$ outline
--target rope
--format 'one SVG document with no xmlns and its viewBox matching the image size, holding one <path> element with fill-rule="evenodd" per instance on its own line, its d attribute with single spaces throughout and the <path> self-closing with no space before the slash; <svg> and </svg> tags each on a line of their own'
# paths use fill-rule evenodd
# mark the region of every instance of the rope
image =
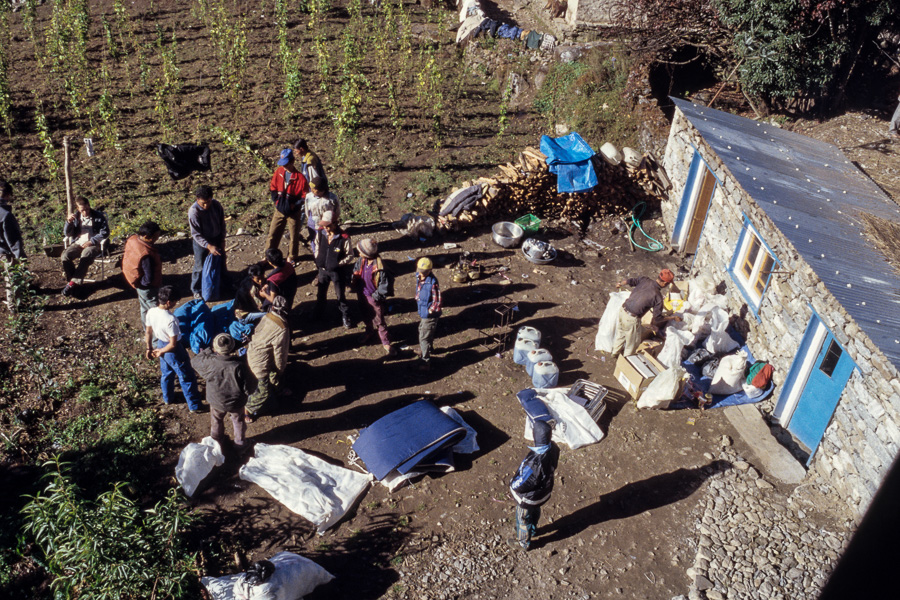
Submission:
<svg viewBox="0 0 900 600">
<path fill-rule="evenodd" d="M 656 252 L 663 249 L 664 245 L 657 240 L 648 235 L 641 226 L 639 217 L 643 214 L 646 204 L 642 201 L 635 205 L 632 210 L 631 221 L 628 226 L 628 234 L 629 238 L 634 245 L 639 248 L 649 252 Z M 639 230 L 644 237 L 649 241 L 648 248 L 637 243 L 632 235 L 635 228 Z"/>
</svg>

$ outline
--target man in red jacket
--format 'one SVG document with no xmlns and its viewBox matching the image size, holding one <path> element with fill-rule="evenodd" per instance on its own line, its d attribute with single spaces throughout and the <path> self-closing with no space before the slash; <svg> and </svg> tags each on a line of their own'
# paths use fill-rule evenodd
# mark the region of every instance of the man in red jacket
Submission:
<svg viewBox="0 0 900 600">
<path fill-rule="evenodd" d="M 280 154 L 280 158 L 270 184 L 270 192 L 274 210 L 267 240 L 266 249 L 277 249 L 287 226 L 290 238 L 290 250 L 288 254 L 290 262 L 295 263 L 299 256 L 301 227 L 305 219 L 303 214 L 304 200 L 308 191 L 307 180 L 296 167 L 293 153 L 291 149 L 283 149 Z"/>
<path fill-rule="evenodd" d="M 152 221 L 147 221 L 139 229 L 137 234 L 130 237 L 127 241 L 125 246 L 122 264 L 123 275 L 130 286 L 136 289 L 139 301 L 142 327 L 146 327 L 146 312 L 157 305 L 157 293 L 162 283 L 161 258 L 155 244 L 161 233 L 159 225 Z"/>
</svg>

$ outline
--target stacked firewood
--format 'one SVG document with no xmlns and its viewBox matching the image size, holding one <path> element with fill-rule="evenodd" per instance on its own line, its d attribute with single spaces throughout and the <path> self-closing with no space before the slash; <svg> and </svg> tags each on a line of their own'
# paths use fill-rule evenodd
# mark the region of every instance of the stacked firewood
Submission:
<svg viewBox="0 0 900 600">
<path fill-rule="evenodd" d="M 596 156 L 593 160 L 598 182 L 597 188 L 585 193 L 557 193 L 556 176 L 549 172 L 545 155 L 535 148 L 528 147 L 518 155 L 517 161 L 499 165 L 500 175 L 492 178 L 485 177 L 463 182 L 460 187 L 454 189 L 441 206 L 442 212 L 449 208 L 456 192 L 472 186 L 481 186 L 480 198 L 464 210 L 439 216 L 439 228 L 454 229 L 474 222 L 509 220 L 529 213 L 546 220 L 560 220 L 584 227 L 594 218 L 621 213 L 632 208 L 637 202 L 664 198 L 669 185 L 663 170 L 650 155 L 645 155 L 638 166 L 613 165 Z"/>
</svg>

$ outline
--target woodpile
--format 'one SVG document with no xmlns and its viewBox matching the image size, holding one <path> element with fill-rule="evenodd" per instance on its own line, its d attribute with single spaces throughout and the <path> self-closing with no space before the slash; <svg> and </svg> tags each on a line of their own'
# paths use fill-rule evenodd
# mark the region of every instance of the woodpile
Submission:
<svg viewBox="0 0 900 600">
<path fill-rule="evenodd" d="M 544 220 L 559 220 L 574 224 L 583 229 L 595 218 L 601 218 L 606 215 L 624 213 L 640 202 L 656 203 L 666 196 L 666 190 L 671 187 L 664 171 L 652 155 L 644 155 L 638 165 L 612 164 L 599 156 L 592 158 L 598 181 L 597 187 L 587 193 L 557 193 L 556 188 L 556 176 L 549 172 L 545 155 L 535 148 L 528 147 L 519 154 L 516 161 L 498 166 L 500 173 L 497 177 L 483 177 L 462 182 L 441 204 L 442 212 L 449 207 L 455 193 L 473 186 L 481 186 L 481 197 L 468 208 L 457 213 L 438 216 L 438 227 L 445 229 L 455 229 L 474 223 L 511 220 L 527 214 L 532 214 Z"/>
</svg>

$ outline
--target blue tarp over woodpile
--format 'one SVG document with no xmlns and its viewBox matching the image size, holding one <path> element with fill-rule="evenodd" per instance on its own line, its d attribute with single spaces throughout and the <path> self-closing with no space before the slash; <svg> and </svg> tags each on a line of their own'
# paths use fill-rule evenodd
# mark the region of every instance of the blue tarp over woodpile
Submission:
<svg viewBox="0 0 900 600">
<path fill-rule="evenodd" d="M 590 191 L 599 183 L 592 164 L 591 158 L 595 155 L 594 151 L 578 133 L 574 132 L 559 138 L 551 138 L 545 135 L 541 137 L 540 148 L 541 152 L 547 156 L 546 162 L 550 172 L 557 175 L 557 192 L 562 193 L 573 193 Z"/>
</svg>

